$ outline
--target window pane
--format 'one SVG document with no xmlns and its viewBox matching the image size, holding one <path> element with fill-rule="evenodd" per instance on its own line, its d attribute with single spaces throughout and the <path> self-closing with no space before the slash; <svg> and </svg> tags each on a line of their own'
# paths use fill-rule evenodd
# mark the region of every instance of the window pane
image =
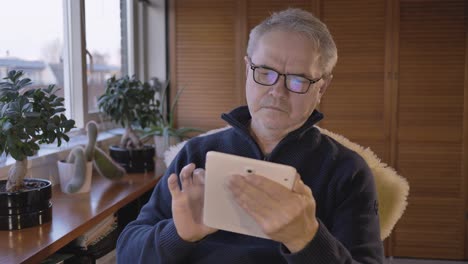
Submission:
<svg viewBox="0 0 468 264">
<path fill-rule="evenodd" d="M 54 84 L 60 89 L 56 94 L 62 96 L 64 95 L 63 79 L 64 75 L 63 58 L 63 11 L 62 0 L 16 0 L 14 1 L 2 1 L 1 6 L 0 25 L 0 77 L 4 78 L 9 70 L 23 70 L 26 74 L 33 82 L 33 87 L 44 87 L 50 84 Z"/>
<path fill-rule="evenodd" d="M 120 0 L 85 0 L 86 41 L 87 51 L 91 53 L 92 59 L 88 56 L 87 63 L 88 99 L 88 112 L 98 112 L 97 101 L 100 95 L 104 93 L 106 80 L 113 75 L 120 77 L 122 76 L 121 70 L 122 66 L 121 59 L 121 21 Z"/>
</svg>

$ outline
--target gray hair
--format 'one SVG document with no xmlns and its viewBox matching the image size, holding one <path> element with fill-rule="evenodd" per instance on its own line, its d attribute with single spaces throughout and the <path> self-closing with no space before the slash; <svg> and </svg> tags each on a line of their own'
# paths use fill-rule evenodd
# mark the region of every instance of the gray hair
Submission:
<svg viewBox="0 0 468 264">
<path fill-rule="evenodd" d="M 247 55 L 251 58 L 259 40 L 264 34 L 273 30 L 282 30 L 296 32 L 305 36 L 312 41 L 319 54 L 319 65 L 325 72 L 325 74 L 330 74 L 337 61 L 337 49 L 334 41 L 326 25 L 313 15 L 310 13 L 300 9 L 290 8 L 277 13 L 273 13 L 270 17 L 266 19 L 252 29 L 250 33 L 247 49 Z"/>
</svg>

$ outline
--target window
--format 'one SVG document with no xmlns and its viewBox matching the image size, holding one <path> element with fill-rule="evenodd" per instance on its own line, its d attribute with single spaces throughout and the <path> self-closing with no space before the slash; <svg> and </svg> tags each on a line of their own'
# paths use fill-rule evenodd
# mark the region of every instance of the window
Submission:
<svg viewBox="0 0 468 264">
<path fill-rule="evenodd" d="M 66 116 L 75 120 L 78 131 L 72 135 L 79 134 L 81 130 L 89 120 L 101 121 L 96 104 L 97 97 L 102 93 L 105 87 L 105 81 L 113 74 L 121 75 L 121 67 L 125 70 L 134 66 L 127 62 L 127 53 L 132 52 L 133 43 L 126 36 L 133 33 L 134 24 L 133 19 L 126 19 L 127 7 L 135 4 L 133 0 L 102 0 L 96 1 L 78 0 L 17 0 L 13 1 L 2 1 L 0 8 L 2 12 L 0 16 L 0 51 L 0 77 L 5 77 L 10 70 L 23 70 L 32 81 L 34 87 L 45 87 L 53 83 L 59 88 L 57 95 L 65 97 Z M 85 42 L 89 44 L 88 48 L 94 53 L 94 59 L 101 65 L 90 66 L 89 80 L 91 89 L 88 96 L 87 76 L 86 51 Z M 5 166 L 12 163 L 12 158 L 6 163 L 6 157 L 4 153 L 0 158 L 0 174 L 4 172 Z M 85 35 L 85 17 L 89 20 L 88 24 L 95 26 L 87 28 L 89 33 Z M 102 127 L 108 129 L 114 126 L 107 123 Z M 102 84 L 98 89 L 94 89 L 95 82 Z M 88 5 L 85 11 L 85 1 Z"/>
<path fill-rule="evenodd" d="M 99 120 L 97 102 L 97 98 L 104 92 L 106 79 L 113 75 L 122 76 L 122 68 L 127 67 L 121 43 L 126 43 L 126 38 L 121 33 L 132 29 L 122 29 L 122 25 L 127 25 L 125 17 L 126 12 L 120 10 L 133 1 L 125 0 L 45 0 L 41 1 L 33 0 L 17 0 L 15 1 L 2 1 L 1 5 L 0 28 L 0 76 L 5 76 L 10 69 L 23 70 L 32 81 L 36 87 L 44 87 L 50 84 L 55 84 L 60 89 L 57 94 L 65 97 L 66 115 L 76 121 L 79 128 L 83 127 L 87 121 L 92 119 Z"/>
<path fill-rule="evenodd" d="M 115 74 L 118 78 L 122 76 L 122 64 L 121 60 L 122 56 L 121 39 L 121 14 L 123 14 L 120 9 L 121 5 L 121 0 L 85 0 L 86 41 L 87 59 L 87 79 L 88 89 L 87 93 L 88 103 L 88 112 L 93 113 L 99 110 L 97 105 L 98 97 L 105 92 L 106 85 L 106 80 Z"/>
<path fill-rule="evenodd" d="M 12 69 L 25 71 L 34 84 L 43 87 L 49 84 L 55 84 L 60 88 L 59 95 L 64 96 L 67 117 L 74 119 L 79 130 L 72 134 L 72 140 L 63 147 L 81 142 L 81 130 L 89 120 L 104 121 L 101 114 L 96 112 L 96 98 L 99 93 L 91 85 L 88 94 L 88 83 L 102 83 L 99 89 L 104 90 L 106 78 L 110 77 L 111 71 L 94 74 L 98 69 L 94 61 L 105 61 L 106 69 L 116 70 L 117 75 L 137 72 L 141 74 L 148 72 L 162 79 L 166 77 L 165 55 L 165 1 L 158 0 L 157 9 L 149 11 L 149 2 L 132 0 L 16 0 L 14 1 L 0 1 L 0 25 L 0 77 L 6 76 L 7 72 Z M 15 161 L 2 155 L 0 159 L 0 175 L 6 176 L 10 165 Z M 38 156 L 42 156 L 63 151 L 62 148 L 42 146 Z M 33 166 L 55 166 L 50 159 L 35 159 Z M 114 124 L 109 121 L 100 126 L 104 129 L 114 128 Z M 87 56 L 86 50 L 91 53 L 93 62 Z M 45 170 L 43 175 L 37 177 L 49 177 Z M 87 75 L 88 68 L 93 73 Z M 148 29 L 148 22 L 153 26 Z M 104 48 L 99 44 L 106 43 Z M 135 47 L 140 47 L 136 53 Z M 102 19 L 105 14 L 108 18 Z M 152 48 L 147 50 L 147 46 Z"/>
<path fill-rule="evenodd" d="M 63 52 L 63 4 L 62 0 L 46 0 L 42 1 L 30 0 L 18 0 L 16 1 L 3 1 L 1 5 L 2 14 L 0 17 L 0 58 L 0 76 L 4 78 L 9 70 L 23 70 L 26 74 L 33 82 L 33 87 L 44 87 L 50 84 L 55 84 L 60 90 L 56 93 L 62 96 L 64 95 L 64 84 L 63 79 L 64 75 Z"/>
</svg>

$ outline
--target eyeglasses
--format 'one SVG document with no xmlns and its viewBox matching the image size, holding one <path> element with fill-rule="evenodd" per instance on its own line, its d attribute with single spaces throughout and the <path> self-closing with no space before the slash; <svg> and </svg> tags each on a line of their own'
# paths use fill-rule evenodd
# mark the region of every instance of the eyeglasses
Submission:
<svg viewBox="0 0 468 264">
<path fill-rule="evenodd" d="M 294 93 L 303 94 L 307 93 L 311 85 L 321 80 L 323 76 L 319 78 L 315 79 L 309 79 L 303 76 L 294 74 L 283 74 L 276 71 L 267 67 L 259 66 L 255 65 L 250 60 L 250 67 L 253 72 L 253 78 L 255 82 L 261 85 L 267 86 L 271 86 L 275 85 L 278 81 L 280 76 L 284 76 L 284 84 L 287 89 L 288 90 Z"/>
</svg>

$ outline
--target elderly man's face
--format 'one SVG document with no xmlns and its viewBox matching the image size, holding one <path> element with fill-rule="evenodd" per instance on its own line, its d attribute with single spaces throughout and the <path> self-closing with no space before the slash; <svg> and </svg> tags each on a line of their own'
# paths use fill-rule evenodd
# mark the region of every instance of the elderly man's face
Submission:
<svg viewBox="0 0 468 264">
<path fill-rule="evenodd" d="M 288 91 L 284 84 L 284 76 L 280 77 L 277 83 L 272 86 L 264 86 L 255 82 L 253 78 L 253 71 L 250 67 L 249 59 L 246 56 L 245 60 L 247 73 L 246 88 L 246 96 L 249 110 L 252 116 L 252 122 L 262 127 L 269 129 L 289 132 L 301 126 L 310 115 L 317 105 L 327 86 L 328 82 L 322 79 L 316 83 L 311 85 L 307 93 L 303 94 L 299 94 Z M 297 33 L 275 30 L 262 35 L 252 55 L 251 61 L 254 65 L 267 67 L 275 70 L 281 73 L 302 75 L 309 79 L 318 79 L 324 74 L 318 64 L 318 55 L 313 45 L 307 38 Z"/>
</svg>

